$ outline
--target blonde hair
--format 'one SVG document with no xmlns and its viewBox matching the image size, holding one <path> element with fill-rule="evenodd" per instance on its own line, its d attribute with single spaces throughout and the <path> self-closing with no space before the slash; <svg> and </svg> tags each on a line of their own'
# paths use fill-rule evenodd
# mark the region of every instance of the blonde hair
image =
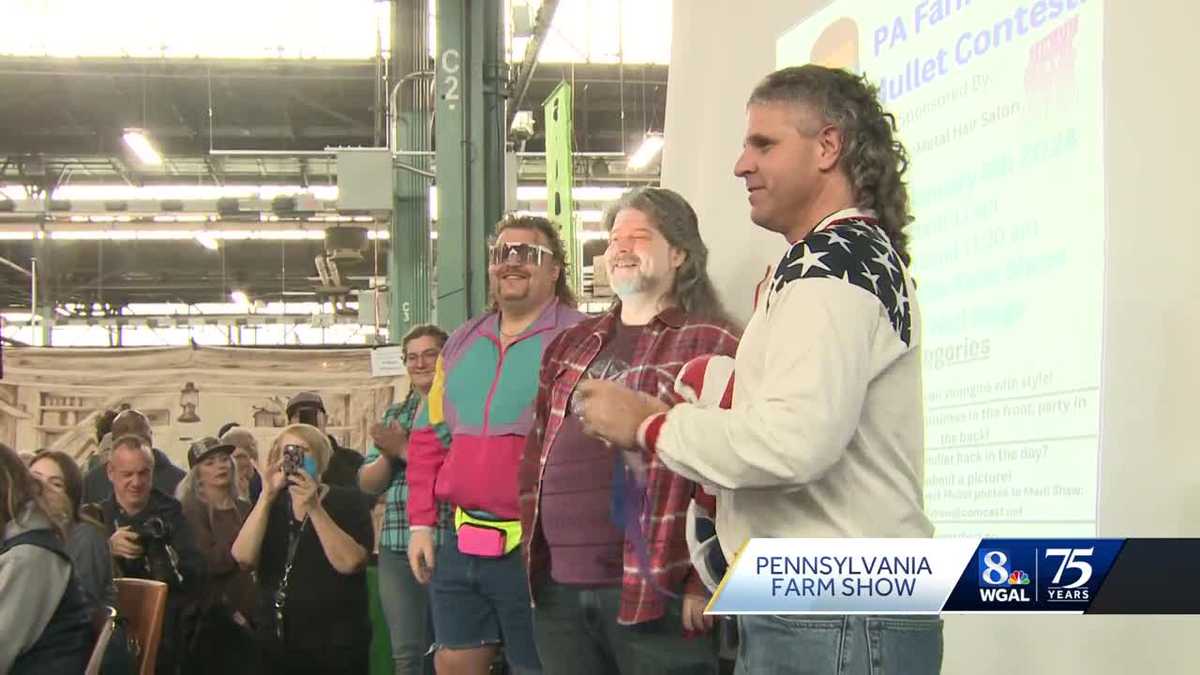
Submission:
<svg viewBox="0 0 1200 675">
<path fill-rule="evenodd" d="M 281 440 L 286 436 L 291 435 L 301 439 L 312 453 L 317 463 L 317 476 L 313 476 L 314 480 L 320 481 L 320 476 L 324 474 L 329 464 L 333 451 L 328 438 L 318 428 L 305 424 L 292 424 L 282 429 L 278 436 L 273 441 L 267 457 L 268 464 L 273 464 L 281 459 L 282 445 Z"/>
</svg>

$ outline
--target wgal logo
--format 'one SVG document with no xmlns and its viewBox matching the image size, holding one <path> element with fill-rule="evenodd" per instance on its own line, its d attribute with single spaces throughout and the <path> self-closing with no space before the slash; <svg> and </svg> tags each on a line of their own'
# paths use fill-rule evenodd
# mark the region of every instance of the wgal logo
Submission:
<svg viewBox="0 0 1200 675">
<path fill-rule="evenodd" d="M 997 549 L 980 549 L 978 556 L 978 564 L 980 600 L 986 602 L 1032 602 L 1033 598 L 1029 594 L 1030 577 L 1007 550 Z"/>
</svg>

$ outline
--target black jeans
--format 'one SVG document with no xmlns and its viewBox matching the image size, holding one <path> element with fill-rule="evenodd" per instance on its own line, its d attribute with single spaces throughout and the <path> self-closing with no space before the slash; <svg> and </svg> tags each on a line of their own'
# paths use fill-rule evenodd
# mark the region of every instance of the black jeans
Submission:
<svg viewBox="0 0 1200 675">
<path fill-rule="evenodd" d="M 680 599 L 667 599 L 667 612 L 657 620 L 631 626 L 618 625 L 617 621 L 621 591 L 619 587 L 589 588 L 550 583 L 538 590 L 534 619 L 534 627 L 537 647 L 546 675 L 607 675 L 611 673 L 624 675 L 661 674 L 714 675 L 719 671 L 714 632 L 691 638 L 683 637 Z"/>
</svg>

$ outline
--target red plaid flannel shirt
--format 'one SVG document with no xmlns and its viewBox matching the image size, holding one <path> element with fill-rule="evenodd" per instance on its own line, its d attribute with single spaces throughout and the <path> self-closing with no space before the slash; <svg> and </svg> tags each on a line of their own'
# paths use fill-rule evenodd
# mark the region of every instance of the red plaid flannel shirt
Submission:
<svg viewBox="0 0 1200 675">
<path fill-rule="evenodd" d="M 548 452 L 552 449 L 577 383 L 609 340 L 620 315 L 620 304 L 604 315 L 585 320 L 561 333 L 547 348 L 543 356 L 535 409 L 536 421 L 529 434 L 519 476 L 524 552 L 531 597 L 536 598 L 534 590 L 549 579 L 549 549 L 540 526 L 539 505 L 541 482 Z M 678 593 L 681 589 L 700 595 L 708 594 L 692 568 L 685 538 L 686 510 L 698 486 L 670 471 L 653 455 L 647 467 L 645 509 L 639 520 L 648 545 L 650 573 L 658 587 Z M 652 365 L 653 369 L 635 370 L 628 385 L 673 403 L 671 391 L 663 392 L 663 381 L 673 382 L 680 368 L 690 359 L 707 354 L 735 355 L 739 333 L 731 326 L 693 319 L 676 307 L 661 312 L 637 341 L 631 367 Z M 618 624 L 629 625 L 658 619 L 665 613 L 664 597 L 641 575 L 634 547 L 627 541 L 624 548 L 624 568 Z"/>
</svg>

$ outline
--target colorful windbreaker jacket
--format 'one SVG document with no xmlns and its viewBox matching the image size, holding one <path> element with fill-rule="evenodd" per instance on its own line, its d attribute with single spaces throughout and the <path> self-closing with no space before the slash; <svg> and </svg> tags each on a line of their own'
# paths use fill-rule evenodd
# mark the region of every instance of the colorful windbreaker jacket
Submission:
<svg viewBox="0 0 1200 675">
<path fill-rule="evenodd" d="M 467 322 L 449 337 L 438 363 L 438 370 L 429 398 L 429 426 L 413 429 L 408 450 L 408 511 L 411 527 L 427 527 L 436 524 L 438 501 L 469 510 L 483 511 L 501 519 L 519 519 L 517 475 L 527 435 L 533 423 L 534 405 L 543 350 L 560 332 L 584 319 L 583 313 L 557 301 L 549 305 L 536 320 L 503 351 L 499 333 L 499 313 L 492 312 Z M 443 420 L 453 436 L 448 451 L 438 440 L 435 425 Z"/>
</svg>

